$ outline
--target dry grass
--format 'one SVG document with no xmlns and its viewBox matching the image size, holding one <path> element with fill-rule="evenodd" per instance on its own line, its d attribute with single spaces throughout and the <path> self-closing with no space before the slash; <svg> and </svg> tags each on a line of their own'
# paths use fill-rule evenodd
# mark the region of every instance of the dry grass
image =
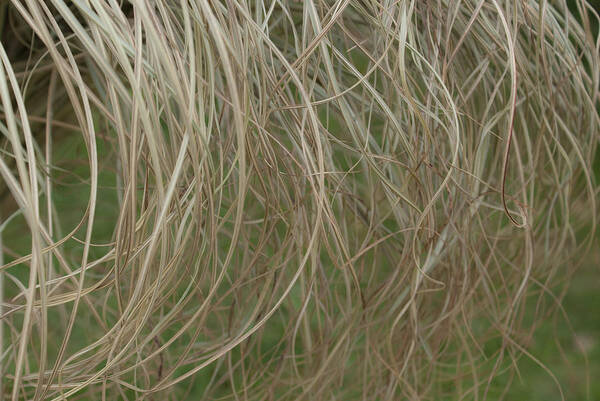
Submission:
<svg viewBox="0 0 600 401">
<path fill-rule="evenodd" d="M 73 0 L 15 0 L 0 4 L 0 123 L 1 223 L 0 282 L 0 398 L 10 400 L 181 400 L 186 399 L 293 400 L 499 399 L 518 372 L 519 358 L 536 358 L 526 351 L 539 321 L 558 308 L 576 259 L 592 245 L 598 191 L 591 167 L 600 132 L 600 46 L 587 22 L 599 18 L 583 0 L 578 3 L 584 24 L 577 23 L 563 1 L 513 0 L 305 0 L 177 0 Z M 534 319 L 526 315 L 524 305 L 537 305 Z"/>
</svg>

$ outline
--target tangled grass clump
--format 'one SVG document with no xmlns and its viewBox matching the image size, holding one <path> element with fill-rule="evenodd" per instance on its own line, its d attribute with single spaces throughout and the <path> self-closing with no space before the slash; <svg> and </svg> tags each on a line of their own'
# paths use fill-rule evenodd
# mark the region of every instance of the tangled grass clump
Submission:
<svg viewBox="0 0 600 401">
<path fill-rule="evenodd" d="M 596 222 L 597 183 L 591 168 L 600 134 L 600 44 L 590 28 L 598 16 L 586 1 L 578 1 L 579 23 L 562 0 L 304 0 L 245 1 L 241 0 L 14 0 L 0 4 L 0 218 L 0 400 L 169 400 L 200 399 L 265 400 L 417 400 L 500 399 L 516 375 L 519 357 L 534 358 L 527 349 L 539 320 L 556 310 L 577 257 L 591 245 Z M 535 317 L 524 309 L 534 303 Z"/>
</svg>

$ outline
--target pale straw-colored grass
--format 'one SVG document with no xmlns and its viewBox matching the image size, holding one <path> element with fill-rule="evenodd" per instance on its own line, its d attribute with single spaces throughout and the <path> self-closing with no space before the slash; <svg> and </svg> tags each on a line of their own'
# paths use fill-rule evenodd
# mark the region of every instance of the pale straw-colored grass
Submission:
<svg viewBox="0 0 600 401">
<path fill-rule="evenodd" d="M 0 165 L 2 197 L 0 271 L 0 398 L 8 400 L 176 400 L 193 399 L 272 400 L 468 400 L 499 399 L 517 376 L 520 358 L 536 358 L 527 351 L 537 324 L 559 307 L 565 284 L 581 256 L 591 246 L 596 223 L 597 185 L 591 168 L 599 136 L 599 46 L 589 24 L 599 16 L 583 0 L 577 3 L 584 22 L 579 24 L 562 0 L 255 0 L 13 0 L 0 4 Z"/>
</svg>

